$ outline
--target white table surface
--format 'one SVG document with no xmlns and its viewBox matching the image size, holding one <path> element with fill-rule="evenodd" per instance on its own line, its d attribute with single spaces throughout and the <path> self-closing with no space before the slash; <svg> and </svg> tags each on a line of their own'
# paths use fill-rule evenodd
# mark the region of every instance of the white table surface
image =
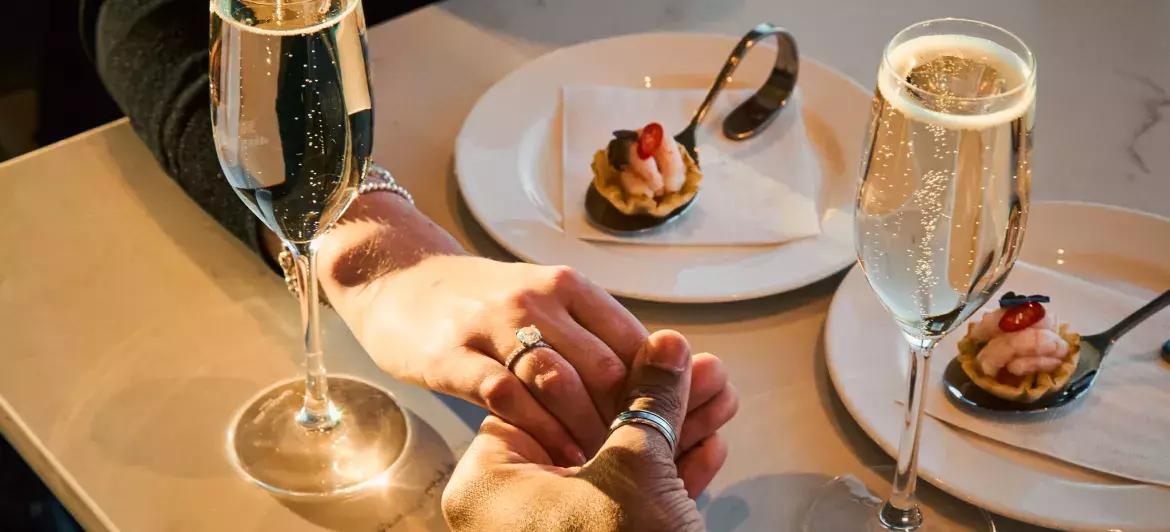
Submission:
<svg viewBox="0 0 1170 532">
<path fill-rule="evenodd" d="M 299 371 L 298 318 L 295 302 L 258 259 L 205 215 L 166 177 L 123 120 L 0 166 L 0 332 L 0 428 L 89 530 L 442 530 L 437 499 L 452 465 L 473 434 L 478 412 L 425 391 L 401 385 L 380 374 L 334 316 L 327 317 L 329 367 L 333 372 L 357 374 L 388 386 L 417 418 L 404 473 L 384 492 L 349 502 L 313 505 L 282 503 L 237 478 L 225 459 L 224 434 L 230 417 L 258 388 Z M 968 16 L 1003 25 L 1026 40 L 1038 56 L 1039 86 L 1035 198 L 1098 201 L 1170 216 L 1170 2 L 1059 0 L 1032 1 L 650 0 L 453 0 L 371 28 L 370 42 L 377 97 L 376 156 L 416 195 L 420 209 L 471 248 L 490 257 L 505 258 L 462 207 L 452 173 L 453 139 L 476 98 L 510 70 L 555 47 L 612 35 L 643 31 L 697 31 L 738 35 L 761 20 L 784 25 L 798 37 L 802 51 L 869 85 L 883 45 L 895 31 L 921 18 Z M 826 376 L 821 330 L 838 276 L 793 293 L 739 304 L 682 306 L 627 302 L 651 328 L 673 327 L 687 335 L 697 349 L 715 352 L 725 360 L 742 398 L 740 414 L 726 429 L 732 453 L 701 504 L 711 531 L 785 530 L 810 489 L 835 474 L 892 462 L 845 413 Z M 1036 530 L 1009 521 L 1002 531 Z"/>
</svg>

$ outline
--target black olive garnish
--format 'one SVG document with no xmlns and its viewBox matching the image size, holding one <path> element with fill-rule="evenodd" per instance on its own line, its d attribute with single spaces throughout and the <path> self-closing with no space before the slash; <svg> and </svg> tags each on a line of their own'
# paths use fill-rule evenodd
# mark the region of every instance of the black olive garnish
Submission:
<svg viewBox="0 0 1170 532">
<path fill-rule="evenodd" d="M 629 164 L 629 153 L 632 142 L 627 139 L 619 138 L 611 139 L 607 147 L 607 157 L 610 166 L 620 171 Z"/>
<path fill-rule="evenodd" d="M 1050 297 L 1042 295 L 1033 295 L 1029 296 L 1017 294 L 1013 292 L 1009 291 L 1000 298 L 999 303 L 1001 308 L 1006 308 L 1025 304 L 1029 302 L 1046 303 L 1050 302 Z"/>
</svg>

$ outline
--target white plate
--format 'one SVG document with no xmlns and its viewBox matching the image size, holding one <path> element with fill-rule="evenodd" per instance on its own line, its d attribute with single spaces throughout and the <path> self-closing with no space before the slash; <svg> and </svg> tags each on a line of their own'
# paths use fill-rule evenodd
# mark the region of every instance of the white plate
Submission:
<svg viewBox="0 0 1170 532">
<path fill-rule="evenodd" d="M 1015 449 L 967 432 L 957 431 L 926 415 L 920 449 L 920 472 L 925 479 L 954 495 L 1005 516 L 1061 530 L 1088 531 L 1166 531 L 1170 525 L 1170 489 L 1137 483 L 1090 471 L 1037 454 Z M 1037 203 L 1032 206 L 1021 260 L 1109 286 L 1148 299 L 1170 286 L 1170 220 L 1125 209 L 1082 203 Z M 846 276 L 833 300 L 825 330 L 827 366 L 839 396 L 856 421 L 887 452 L 894 456 L 904 419 L 904 406 L 894 403 L 905 396 L 908 355 L 894 323 L 871 290 L 859 268 L 855 268 Z M 933 364 L 949 363 L 950 356 L 940 352 Z"/>
<path fill-rule="evenodd" d="M 538 264 L 570 264 L 614 294 L 648 300 L 670 302 L 717 302 L 747 299 L 783 292 L 820 280 L 844 268 L 855 260 L 851 222 L 858 160 L 869 112 L 870 95 L 861 86 L 818 62 L 803 59 L 798 81 L 805 98 L 804 119 L 826 175 L 822 185 L 823 233 L 818 237 L 777 246 L 757 247 L 660 247 L 586 242 L 565 236 L 561 228 L 561 157 L 560 88 L 568 83 L 644 87 L 650 79 L 654 88 L 706 88 L 739 39 L 725 36 L 663 33 L 625 36 L 586 43 L 554 51 L 517 69 L 484 94 L 466 120 L 456 142 L 456 170 L 461 191 L 472 214 L 494 239 L 516 256 Z M 730 88 L 756 88 L 764 82 L 775 58 L 774 49 L 764 45 L 741 63 Z"/>
</svg>

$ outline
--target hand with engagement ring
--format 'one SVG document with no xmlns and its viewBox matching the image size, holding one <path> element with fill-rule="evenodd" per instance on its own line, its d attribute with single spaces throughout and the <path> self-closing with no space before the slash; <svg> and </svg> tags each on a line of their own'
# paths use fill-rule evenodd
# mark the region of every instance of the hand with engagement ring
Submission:
<svg viewBox="0 0 1170 532">
<path fill-rule="evenodd" d="M 634 354 L 647 340 L 647 330 L 617 301 L 570 269 L 501 262 L 467 256 L 467 250 L 422 211 L 449 215 L 445 196 L 421 197 L 416 209 L 407 195 L 389 185 L 365 187 L 332 228 L 317 236 L 317 268 L 321 291 L 373 359 L 394 378 L 464 399 L 487 409 L 535 438 L 559 464 L 581 464 L 601 447 Z M 127 61 L 109 61 L 106 80 L 114 83 L 121 103 L 134 120 L 154 124 L 146 143 L 168 162 L 166 170 L 228 229 L 246 243 L 257 244 L 274 264 L 282 248 L 282 240 L 239 201 L 225 179 L 212 135 L 211 112 L 191 112 L 210 101 L 207 71 L 185 70 L 171 81 L 191 90 L 176 91 L 146 90 Z M 679 450 L 689 449 L 712 434 L 736 412 L 737 397 L 720 362 L 711 355 L 695 356 L 687 429 L 679 435 Z M 185 37 L 152 43 L 156 32 L 133 32 L 103 41 L 104 56 L 149 45 L 165 61 L 185 61 L 196 53 L 207 54 L 207 39 L 189 39 L 191 26 L 177 18 L 165 21 L 166 34 Z M 519 344 L 515 331 L 534 324 L 551 347 L 531 348 L 506 369 L 503 363 Z M 114 28 L 127 21 L 108 17 Z M 157 134 L 165 129 L 183 134 Z"/>
<path fill-rule="evenodd" d="M 451 239 L 442 245 L 416 240 L 433 232 L 433 225 L 417 216 L 404 200 L 387 194 L 362 196 L 321 243 L 321 283 L 326 295 L 374 361 L 394 378 L 468 400 L 533 436 L 558 465 L 581 465 L 602 447 L 633 358 L 648 339 L 648 331 L 631 313 L 605 291 L 569 268 L 502 262 L 468 256 Z M 679 435 L 679 449 L 686 451 L 718 430 L 737 410 L 738 398 L 720 361 L 710 354 L 695 355 L 687 430 Z"/>
<path fill-rule="evenodd" d="M 685 452 L 675 446 L 676 434 L 683 434 L 694 372 L 687 342 L 677 333 L 665 331 L 654 334 L 635 358 L 624 391 L 621 408 L 599 453 L 582 467 L 557 468 L 552 459 L 528 433 L 494 416 L 489 416 L 456 469 L 443 495 L 443 513 L 453 531 L 561 530 L 569 523 L 581 524 L 581 530 L 698 531 L 705 529 L 693 497 L 706 487 L 726 458 L 727 447 L 715 434 Z"/>
</svg>

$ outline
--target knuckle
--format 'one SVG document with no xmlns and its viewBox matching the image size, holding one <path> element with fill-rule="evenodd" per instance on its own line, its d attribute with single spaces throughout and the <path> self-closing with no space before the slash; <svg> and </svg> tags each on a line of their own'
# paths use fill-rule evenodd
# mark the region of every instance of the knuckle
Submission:
<svg viewBox="0 0 1170 532">
<path fill-rule="evenodd" d="M 622 355 L 627 355 L 631 360 L 636 356 L 639 351 L 645 347 L 648 339 L 648 335 L 645 331 L 644 327 L 632 316 L 622 324 L 619 324 L 616 329 L 621 334 L 615 334 L 616 340 L 615 345 L 612 346 L 615 353 Z"/>
<path fill-rule="evenodd" d="M 538 307 L 545 295 L 539 290 L 532 287 L 523 287 L 512 291 L 506 295 L 504 303 L 507 308 L 524 311 Z"/>
<path fill-rule="evenodd" d="M 598 357 L 596 365 L 594 378 L 599 386 L 605 389 L 616 389 L 626 382 L 627 370 L 623 362 L 615 356 L 609 355 Z"/>
<path fill-rule="evenodd" d="M 575 289 L 583 285 L 585 281 L 584 277 L 580 273 L 568 266 L 559 265 L 561 266 L 552 266 L 547 269 L 551 285 L 557 290 L 570 290 Z"/>
<path fill-rule="evenodd" d="M 512 378 L 508 372 L 498 372 L 488 376 L 481 383 L 479 392 L 487 409 L 493 412 L 499 412 L 514 402 L 520 391 L 518 382 Z"/>
<path fill-rule="evenodd" d="M 529 363 L 532 367 L 533 377 L 533 384 L 541 394 L 552 397 L 563 396 L 574 389 L 575 376 L 571 367 L 557 355 L 547 349 L 537 349 L 529 354 Z"/>
<path fill-rule="evenodd" d="M 669 420 L 674 420 L 683 409 L 683 402 L 674 389 L 668 387 L 656 385 L 642 385 L 634 387 L 630 395 L 630 408 L 649 410 L 664 416 Z"/>
</svg>

